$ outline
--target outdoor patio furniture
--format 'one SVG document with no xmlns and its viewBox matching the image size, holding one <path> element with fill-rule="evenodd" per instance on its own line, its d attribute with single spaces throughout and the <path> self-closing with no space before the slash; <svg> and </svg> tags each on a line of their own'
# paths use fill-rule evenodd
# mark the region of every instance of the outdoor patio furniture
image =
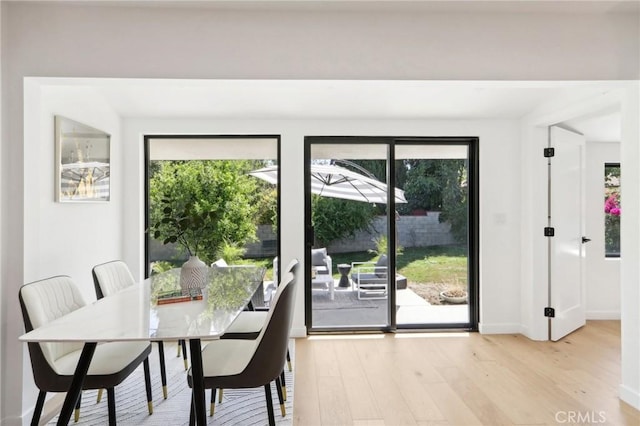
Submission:
<svg viewBox="0 0 640 426">
<path fill-rule="evenodd" d="M 382 254 L 376 262 L 352 262 L 352 273 L 351 277 L 358 294 L 359 299 L 367 298 L 371 299 L 376 298 L 382 299 L 387 297 L 387 256 Z M 407 286 L 407 278 L 400 274 L 396 274 L 396 289 L 405 289 Z"/>
<path fill-rule="evenodd" d="M 311 263 L 313 268 L 315 268 L 316 274 L 325 275 L 327 274 L 332 275 L 332 261 L 331 257 L 327 254 L 327 250 L 328 249 L 324 248 L 311 249 Z"/>
</svg>

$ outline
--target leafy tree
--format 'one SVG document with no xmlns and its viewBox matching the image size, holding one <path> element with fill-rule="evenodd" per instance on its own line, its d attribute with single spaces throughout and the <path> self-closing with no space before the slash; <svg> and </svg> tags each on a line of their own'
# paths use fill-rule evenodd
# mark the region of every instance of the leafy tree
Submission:
<svg viewBox="0 0 640 426">
<path fill-rule="evenodd" d="M 371 204 L 363 202 L 325 197 L 313 194 L 312 197 L 312 221 L 314 228 L 315 238 L 318 246 L 325 246 L 335 240 L 346 237 L 355 235 L 356 231 L 367 229 L 371 225 L 377 209 Z"/>
<path fill-rule="evenodd" d="M 451 225 L 451 231 L 454 238 L 457 242 L 466 242 L 468 234 L 468 187 L 466 161 L 462 160 L 440 160 L 447 166 L 442 168 L 442 204 L 441 213 L 439 218 L 440 222 L 449 222 Z"/>
<path fill-rule="evenodd" d="M 254 219 L 257 213 L 257 206 L 255 202 L 257 180 L 245 174 L 255 166 L 255 162 L 218 160 L 214 161 L 161 161 L 154 167 L 150 182 L 150 225 L 151 235 L 164 243 L 178 243 L 191 255 L 197 255 L 203 260 L 208 263 L 214 260 L 215 255 L 226 241 L 241 245 L 256 239 Z"/>
</svg>

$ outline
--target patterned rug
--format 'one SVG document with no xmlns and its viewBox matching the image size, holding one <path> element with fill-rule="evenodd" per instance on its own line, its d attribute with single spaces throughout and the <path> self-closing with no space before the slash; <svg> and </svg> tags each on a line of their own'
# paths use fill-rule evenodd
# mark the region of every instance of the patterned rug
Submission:
<svg viewBox="0 0 640 426">
<path fill-rule="evenodd" d="M 118 425 L 178 426 L 188 425 L 191 390 L 188 386 L 182 357 L 176 357 L 177 347 L 175 343 L 165 342 L 165 355 L 167 375 L 168 399 L 163 399 L 159 368 L 157 345 L 153 344 L 150 359 L 154 412 L 148 415 L 142 365 L 115 389 L 116 403 L 116 418 Z M 225 425 L 262 426 L 268 424 L 264 388 L 244 390 L 224 390 L 222 404 L 216 404 L 214 417 L 208 417 L 208 424 Z M 108 424 L 106 390 L 100 403 L 96 403 L 97 391 L 85 391 L 82 395 L 82 404 L 78 425 L 89 425 L 102 426 Z M 275 418 L 277 426 L 292 426 L 293 404 L 293 373 L 285 369 L 287 399 L 285 403 L 287 415 L 283 418 L 280 413 L 275 384 L 271 384 Z M 294 340 L 291 340 L 289 348 L 294 369 Z M 210 390 L 206 390 L 207 410 L 209 409 Z M 57 416 L 47 424 L 55 425 Z"/>
</svg>

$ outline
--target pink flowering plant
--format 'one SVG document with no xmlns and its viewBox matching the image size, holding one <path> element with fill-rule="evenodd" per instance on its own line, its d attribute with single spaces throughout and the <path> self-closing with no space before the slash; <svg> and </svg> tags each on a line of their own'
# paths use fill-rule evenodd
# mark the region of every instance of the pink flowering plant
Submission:
<svg viewBox="0 0 640 426">
<path fill-rule="evenodd" d="M 618 188 L 610 188 L 606 191 L 604 207 L 605 217 L 605 253 L 610 254 L 620 254 L 620 223 L 621 211 L 620 196 Z"/>
</svg>

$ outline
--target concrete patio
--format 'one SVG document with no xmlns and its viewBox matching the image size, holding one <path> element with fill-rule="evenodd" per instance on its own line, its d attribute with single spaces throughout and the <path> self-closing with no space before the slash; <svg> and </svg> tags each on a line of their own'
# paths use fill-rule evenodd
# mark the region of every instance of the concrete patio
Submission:
<svg viewBox="0 0 640 426">
<path fill-rule="evenodd" d="M 388 323 L 386 305 L 388 299 L 360 300 L 355 296 L 355 291 L 350 288 L 335 287 L 335 300 L 330 300 L 328 291 L 318 290 L 313 290 L 312 299 L 312 319 L 314 328 L 332 327 L 341 328 L 384 325 Z M 396 290 L 396 319 L 398 325 L 420 324 L 446 324 L 465 323 L 469 321 L 468 304 L 452 305 L 431 305 L 410 289 Z"/>
</svg>

